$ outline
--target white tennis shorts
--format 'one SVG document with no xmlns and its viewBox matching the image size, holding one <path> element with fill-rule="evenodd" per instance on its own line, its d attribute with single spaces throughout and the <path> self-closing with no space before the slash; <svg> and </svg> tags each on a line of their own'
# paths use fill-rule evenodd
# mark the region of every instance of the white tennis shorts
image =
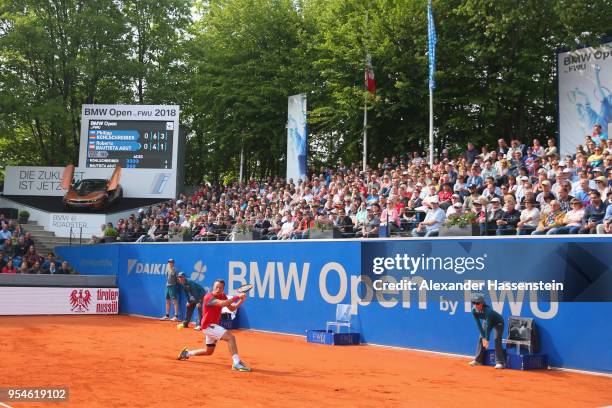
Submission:
<svg viewBox="0 0 612 408">
<path fill-rule="evenodd" d="M 210 324 L 206 329 L 202 330 L 205 336 L 205 344 L 216 344 L 217 341 L 220 340 L 227 330 L 221 326 L 214 324 Z"/>
</svg>

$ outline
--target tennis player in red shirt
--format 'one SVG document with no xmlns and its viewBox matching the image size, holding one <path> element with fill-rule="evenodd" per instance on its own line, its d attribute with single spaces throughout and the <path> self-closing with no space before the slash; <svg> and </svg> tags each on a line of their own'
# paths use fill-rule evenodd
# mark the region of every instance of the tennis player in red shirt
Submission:
<svg viewBox="0 0 612 408">
<path fill-rule="evenodd" d="M 232 312 L 238 309 L 246 299 L 246 294 L 242 294 L 228 299 L 224 292 L 225 282 L 218 278 L 214 283 L 213 290 L 204 296 L 203 301 L 203 317 L 201 323 L 201 327 L 205 337 L 205 349 L 198 349 L 189 351 L 186 346 L 177 357 L 180 360 L 185 360 L 192 356 L 211 355 L 214 353 L 216 344 L 218 340 L 223 340 L 228 342 L 229 349 L 233 359 L 232 370 L 250 372 L 252 370 L 239 359 L 238 352 L 235 336 L 219 325 L 221 314 L 223 307 L 227 307 Z"/>
</svg>

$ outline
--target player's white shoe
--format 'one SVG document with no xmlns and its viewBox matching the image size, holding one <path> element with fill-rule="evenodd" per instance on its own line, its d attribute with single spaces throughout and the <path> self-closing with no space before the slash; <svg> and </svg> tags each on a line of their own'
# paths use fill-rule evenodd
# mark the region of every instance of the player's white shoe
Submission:
<svg viewBox="0 0 612 408">
<path fill-rule="evenodd" d="M 175 316 L 170 320 L 174 321 L 178 321 L 178 319 L 179 321 L 178 316 Z"/>
<path fill-rule="evenodd" d="M 194 327 L 194 330 L 198 331 L 201 330 L 201 327 L 202 326 L 198 325 Z"/>
<path fill-rule="evenodd" d="M 500 363 L 497 363 L 494 368 L 497 369 L 503 369 L 504 367 L 504 365 Z"/>
<path fill-rule="evenodd" d="M 164 315 L 164 316 L 160 318 L 160 320 L 165 321 L 169 320 L 169 316 L 168 315 Z"/>
<path fill-rule="evenodd" d="M 469 365 L 472 366 L 478 366 L 482 365 L 482 364 L 475 360 L 471 360 L 473 361 L 469 362 Z"/>
<path fill-rule="evenodd" d="M 245 364 L 241 361 L 237 363 L 232 365 L 232 369 L 236 371 L 246 372 L 250 372 L 251 370 L 250 368 L 245 365 L 243 365 Z"/>
</svg>

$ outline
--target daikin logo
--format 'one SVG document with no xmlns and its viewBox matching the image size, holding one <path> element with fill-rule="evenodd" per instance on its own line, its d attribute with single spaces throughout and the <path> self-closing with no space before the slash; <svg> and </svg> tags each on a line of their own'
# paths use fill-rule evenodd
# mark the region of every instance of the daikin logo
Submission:
<svg viewBox="0 0 612 408">
<path fill-rule="evenodd" d="M 133 272 L 137 274 L 162 275 L 166 275 L 166 268 L 167 264 L 163 263 L 143 263 L 138 261 L 138 259 L 128 259 L 127 264 L 127 274 L 129 275 Z"/>
<path fill-rule="evenodd" d="M 127 259 L 127 275 L 131 275 L 133 273 L 137 274 L 158 275 L 167 275 L 166 267 L 167 269 L 167 263 L 151 263 L 141 262 L 137 259 Z M 201 259 L 193 265 L 193 270 L 190 275 L 191 279 L 197 282 L 200 282 L 204 280 L 207 267 Z M 181 266 L 179 263 L 176 268 L 181 271 Z"/>
<path fill-rule="evenodd" d="M 207 267 L 202 261 L 198 261 L 194 264 L 193 268 L 194 270 L 191 274 L 191 279 L 194 281 L 199 282 L 204 280 L 206 271 L 207 271 Z"/>
</svg>

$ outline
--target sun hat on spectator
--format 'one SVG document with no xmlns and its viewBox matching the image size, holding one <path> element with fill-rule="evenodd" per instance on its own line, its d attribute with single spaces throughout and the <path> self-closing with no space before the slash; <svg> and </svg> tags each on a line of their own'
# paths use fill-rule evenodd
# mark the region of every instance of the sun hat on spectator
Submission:
<svg viewBox="0 0 612 408">
<path fill-rule="evenodd" d="M 572 173 L 572 170 L 568 168 L 565 168 L 563 171 L 563 173 Z"/>
<path fill-rule="evenodd" d="M 595 178 L 595 181 L 602 182 L 607 182 L 607 179 L 603 176 L 599 176 Z"/>
<path fill-rule="evenodd" d="M 543 185 L 549 185 L 551 184 L 549 180 L 544 180 L 540 183 Z"/>
<path fill-rule="evenodd" d="M 490 202 L 492 203 L 494 202 L 498 202 L 502 201 L 497 197 L 493 197 L 495 198 L 492 198 Z"/>
<path fill-rule="evenodd" d="M 457 202 L 453 204 L 453 207 L 457 208 L 461 208 L 462 206 L 463 205 L 459 202 Z"/>
<path fill-rule="evenodd" d="M 602 173 L 603 171 L 600 167 L 596 167 L 592 169 L 592 172 L 598 172 Z"/>
<path fill-rule="evenodd" d="M 430 198 L 429 196 L 428 202 L 431 203 L 439 203 L 438 198 L 437 196 L 431 196 Z"/>
<path fill-rule="evenodd" d="M 558 166 L 562 167 L 566 167 L 566 162 L 564 160 L 560 160 L 558 163 Z"/>
<path fill-rule="evenodd" d="M 519 180 L 524 181 L 529 181 L 529 177 L 527 176 L 523 176 L 519 178 L 521 179 Z"/>
</svg>

